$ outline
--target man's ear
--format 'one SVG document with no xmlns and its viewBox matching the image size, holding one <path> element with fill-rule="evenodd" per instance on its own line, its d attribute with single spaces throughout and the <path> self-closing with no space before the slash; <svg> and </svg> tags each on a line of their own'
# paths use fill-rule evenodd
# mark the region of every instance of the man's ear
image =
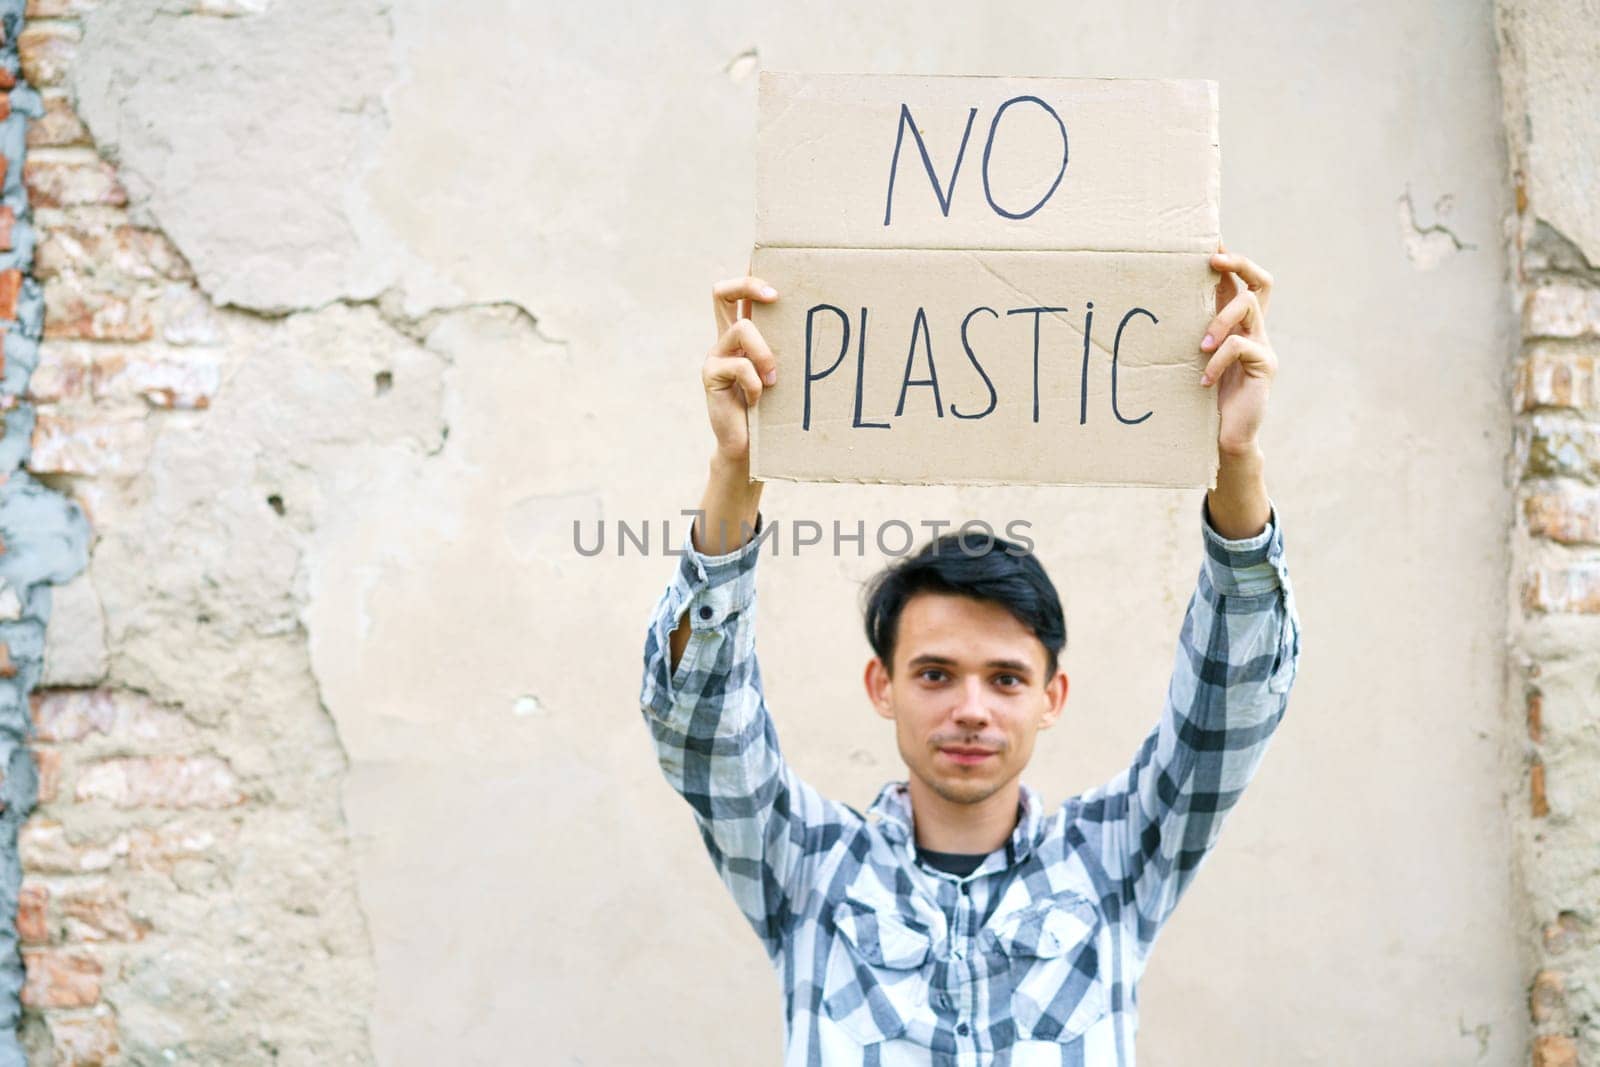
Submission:
<svg viewBox="0 0 1600 1067">
<path fill-rule="evenodd" d="M 867 662 L 864 674 L 864 684 L 869 699 L 880 716 L 889 719 L 894 719 L 891 699 L 892 681 L 888 670 L 879 658 L 875 657 Z"/>
<path fill-rule="evenodd" d="M 1069 685 L 1068 677 L 1064 670 L 1058 670 L 1056 674 L 1045 686 L 1045 693 L 1047 701 L 1047 707 L 1040 719 L 1039 728 L 1043 729 L 1052 726 L 1060 716 L 1067 697 Z"/>
</svg>

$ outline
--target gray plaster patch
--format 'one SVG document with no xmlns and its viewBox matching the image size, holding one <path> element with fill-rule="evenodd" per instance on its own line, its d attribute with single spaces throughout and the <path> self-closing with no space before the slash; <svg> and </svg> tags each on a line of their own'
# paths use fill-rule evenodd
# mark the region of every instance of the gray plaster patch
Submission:
<svg viewBox="0 0 1600 1067">
<path fill-rule="evenodd" d="M 103 154 L 116 164 L 134 211 L 164 230 L 192 265 L 200 286 L 219 304 L 279 313 L 346 298 L 372 298 L 389 283 L 395 251 L 353 187 L 387 126 L 381 95 L 392 77 L 388 23 L 378 0 L 321 0 L 291 5 L 203 0 L 134 0 L 99 7 L 84 18 L 84 38 L 70 76 L 79 112 Z M 181 17 L 186 11 L 237 16 L 224 18 Z"/>
</svg>

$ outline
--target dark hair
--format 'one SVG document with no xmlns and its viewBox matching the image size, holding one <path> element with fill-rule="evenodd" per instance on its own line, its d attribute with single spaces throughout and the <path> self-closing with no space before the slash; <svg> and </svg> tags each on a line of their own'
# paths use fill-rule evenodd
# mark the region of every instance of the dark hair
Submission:
<svg viewBox="0 0 1600 1067">
<path fill-rule="evenodd" d="M 869 581 L 863 592 L 865 631 L 873 651 L 891 671 L 899 619 L 907 602 L 917 593 L 932 592 L 960 595 L 1001 605 L 1028 628 L 1046 648 L 1047 675 L 1055 674 L 1059 653 L 1066 648 L 1066 626 L 1058 594 L 1044 569 L 1032 553 L 1011 542 L 996 537 L 984 537 L 978 549 L 960 532 L 936 538 L 914 553 L 886 567 Z"/>
</svg>

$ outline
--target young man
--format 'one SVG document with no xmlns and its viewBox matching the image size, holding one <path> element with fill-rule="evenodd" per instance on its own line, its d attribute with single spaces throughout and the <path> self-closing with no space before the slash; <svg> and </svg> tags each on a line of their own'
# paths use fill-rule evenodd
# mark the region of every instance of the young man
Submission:
<svg viewBox="0 0 1600 1067">
<path fill-rule="evenodd" d="M 1182 626 L 1165 708 L 1128 768 L 1104 785 L 1048 811 L 1021 777 L 1038 731 L 1057 721 L 1069 684 L 1057 661 L 1066 635 L 1056 592 L 1036 560 L 1001 541 L 983 556 L 943 539 L 878 576 L 865 620 L 875 656 L 865 670 L 866 693 L 879 714 L 892 721 L 909 778 L 886 784 L 865 813 L 817 794 L 782 759 L 753 648 L 761 484 L 749 482 L 746 410 L 779 373 L 771 352 L 746 315 L 750 302 L 778 296 L 756 277 L 729 280 L 713 288 L 720 336 L 701 369 L 716 446 L 701 511 L 646 637 L 641 702 L 666 779 L 688 801 L 714 864 L 779 971 L 785 995 L 787 1065 L 1132 1065 L 1138 984 L 1153 943 L 1252 775 L 1287 704 L 1301 645 L 1278 519 L 1266 493 L 1258 437 L 1277 364 L 1263 322 L 1272 279 L 1245 257 L 1218 252 L 1217 313 L 1199 347 L 1211 354 L 1201 384 L 1218 387 L 1220 471 L 1202 506 L 1203 565 Z"/>
</svg>

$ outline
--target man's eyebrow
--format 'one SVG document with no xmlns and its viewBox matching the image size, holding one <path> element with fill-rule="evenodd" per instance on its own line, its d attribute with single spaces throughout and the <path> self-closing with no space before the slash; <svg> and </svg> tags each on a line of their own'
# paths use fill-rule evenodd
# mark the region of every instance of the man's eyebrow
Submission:
<svg viewBox="0 0 1600 1067">
<path fill-rule="evenodd" d="M 912 658 L 908 663 L 908 668 L 924 665 L 954 666 L 957 661 L 950 657 L 934 653 L 924 653 Z M 986 662 L 984 667 L 1005 669 L 1020 674 L 1031 675 L 1032 669 L 1026 662 L 1012 659 L 994 659 Z"/>
</svg>

